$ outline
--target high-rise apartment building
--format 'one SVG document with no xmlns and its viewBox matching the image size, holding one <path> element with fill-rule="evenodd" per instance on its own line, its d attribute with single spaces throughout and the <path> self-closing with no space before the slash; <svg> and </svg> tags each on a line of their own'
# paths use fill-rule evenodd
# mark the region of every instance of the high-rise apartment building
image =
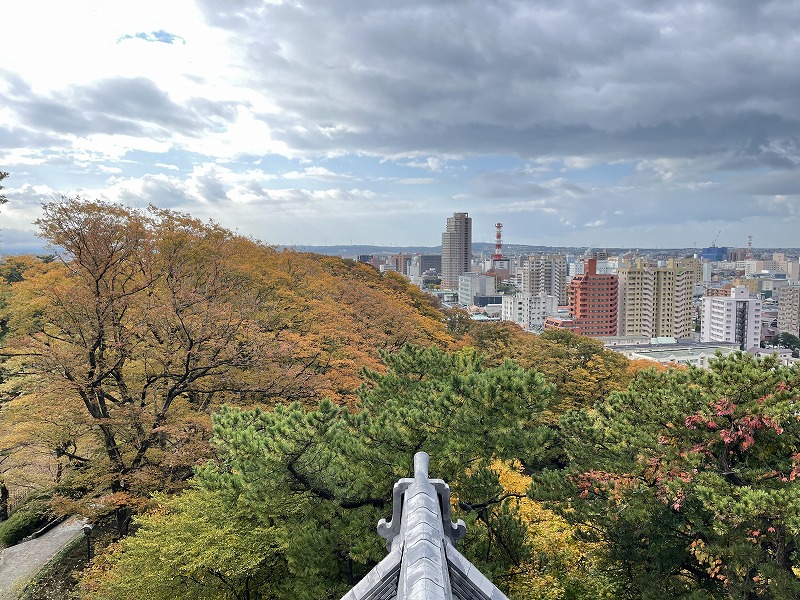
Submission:
<svg viewBox="0 0 800 600">
<path fill-rule="evenodd" d="M 641 259 L 617 269 L 619 284 L 618 336 L 666 337 L 687 338 L 693 335 L 693 306 L 692 302 L 694 287 L 700 276 L 697 262 L 692 259 L 670 260 L 666 267 L 656 267 L 644 264 Z"/>
<path fill-rule="evenodd" d="M 703 272 L 703 265 L 702 261 L 696 258 L 678 258 L 677 260 L 671 259 L 667 266 L 675 266 L 680 271 L 685 272 L 689 272 L 692 280 L 692 285 L 694 285 L 704 281 Z"/>
<path fill-rule="evenodd" d="M 452 217 L 447 218 L 446 231 L 442 233 L 442 279 L 441 288 L 449 290 L 457 290 L 459 285 L 459 276 L 471 271 L 472 249 L 472 220 L 467 213 L 454 213 Z"/>
<path fill-rule="evenodd" d="M 702 272 L 701 263 L 695 259 L 678 259 L 677 261 L 670 259 L 666 269 L 674 272 L 674 301 L 672 334 L 668 337 L 683 338 L 693 337 L 695 333 L 694 320 L 695 313 L 694 300 L 695 287 L 702 281 Z"/>
<path fill-rule="evenodd" d="M 521 269 L 521 291 L 535 295 L 542 293 L 556 297 L 561 305 L 567 305 L 567 291 L 569 283 L 566 256 L 554 254 L 552 255 L 530 256 Z"/>
<path fill-rule="evenodd" d="M 617 275 L 611 274 L 597 274 L 596 269 L 596 259 L 587 259 L 584 266 L 584 273 L 574 277 L 570 283 L 568 291 L 570 316 L 580 333 L 587 336 L 617 336 L 618 290 L 618 282 Z"/>
<path fill-rule="evenodd" d="M 777 324 L 779 333 L 787 332 L 800 337 L 800 286 L 794 285 L 781 288 L 777 291 L 778 305 L 778 315 Z"/>
<path fill-rule="evenodd" d="M 760 299 L 751 297 L 745 286 L 735 286 L 728 297 L 702 297 L 701 342 L 731 342 L 739 344 L 739 348 L 744 351 L 760 347 L 761 319 L 761 309 L 762 303 Z"/>
</svg>

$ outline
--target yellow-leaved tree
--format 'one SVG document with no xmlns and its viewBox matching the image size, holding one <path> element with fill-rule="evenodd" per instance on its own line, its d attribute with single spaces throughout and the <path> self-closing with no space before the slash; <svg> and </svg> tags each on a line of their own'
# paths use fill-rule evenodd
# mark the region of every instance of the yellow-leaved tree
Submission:
<svg viewBox="0 0 800 600">
<path fill-rule="evenodd" d="M 509 596 L 515 600 L 562 600 L 568 598 L 614 598 L 614 583 L 604 575 L 599 558 L 604 549 L 600 543 L 582 541 L 576 528 L 562 518 L 526 496 L 532 479 L 524 473 L 519 461 L 495 461 L 491 467 L 499 474 L 499 481 L 509 502 L 514 502 L 516 515 L 527 527 L 526 543 L 529 558 L 506 575 L 509 585 Z"/>
</svg>

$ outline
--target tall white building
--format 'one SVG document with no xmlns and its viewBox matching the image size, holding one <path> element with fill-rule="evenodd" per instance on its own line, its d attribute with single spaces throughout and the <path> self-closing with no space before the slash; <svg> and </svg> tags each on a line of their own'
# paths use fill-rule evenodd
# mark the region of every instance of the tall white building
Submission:
<svg viewBox="0 0 800 600">
<path fill-rule="evenodd" d="M 702 262 L 702 272 L 701 281 L 706 282 L 711 282 L 712 280 L 713 268 L 713 264 L 710 262 Z"/>
<path fill-rule="evenodd" d="M 541 256 L 530 256 L 521 270 L 521 291 L 533 294 L 545 293 L 556 297 L 561 305 L 566 305 L 568 300 L 567 291 L 570 280 L 568 276 L 567 261 L 565 255 L 543 255 Z"/>
<path fill-rule="evenodd" d="M 762 303 L 760 299 L 750 297 L 749 292 L 745 286 L 737 286 L 730 290 L 730 296 L 707 296 L 702 299 L 701 342 L 730 342 L 739 344 L 739 348 L 744 351 L 760 347 L 761 317 L 761 311 Z"/>
<path fill-rule="evenodd" d="M 441 288 L 449 290 L 454 290 L 458 289 L 460 275 L 471 271 L 472 249 L 472 220 L 467 213 L 454 213 L 452 217 L 447 218 L 446 231 L 442 233 L 442 277 Z"/>
<path fill-rule="evenodd" d="M 539 332 L 543 330 L 545 320 L 548 316 L 557 314 L 558 306 L 558 299 L 554 296 L 542 292 L 535 294 L 524 292 L 519 292 L 512 295 L 503 296 L 501 319 L 505 321 L 511 321 L 518 324 L 528 331 Z"/>
</svg>

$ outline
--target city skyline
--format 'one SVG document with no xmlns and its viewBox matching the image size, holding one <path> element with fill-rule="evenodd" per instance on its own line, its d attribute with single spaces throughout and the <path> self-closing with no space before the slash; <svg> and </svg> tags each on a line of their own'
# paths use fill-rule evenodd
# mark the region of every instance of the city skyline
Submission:
<svg viewBox="0 0 800 600">
<path fill-rule="evenodd" d="M 750 234 L 755 247 L 800 247 L 800 73 L 792 56 L 800 55 L 800 0 L 752 3 L 673 1 L 655 4 L 622 0 L 612 3 L 522 1 L 453 3 L 412 1 L 397 5 L 347 0 L 313 4 L 255 0 L 99 1 L 11 0 L 0 47 L 0 165 L 9 202 L 0 209 L 3 254 L 40 250 L 34 224 L 41 204 L 64 194 L 182 211 L 275 245 L 437 246 L 447 216 L 464 211 L 473 218 L 473 241 L 492 242 L 495 222 L 503 222 L 505 243 L 543 246 L 659 248 L 745 247 Z"/>
</svg>

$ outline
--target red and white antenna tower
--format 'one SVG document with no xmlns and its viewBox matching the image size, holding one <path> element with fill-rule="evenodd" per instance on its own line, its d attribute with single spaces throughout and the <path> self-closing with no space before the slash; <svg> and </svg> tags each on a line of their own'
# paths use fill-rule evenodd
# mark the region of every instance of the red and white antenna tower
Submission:
<svg viewBox="0 0 800 600">
<path fill-rule="evenodd" d="M 748 235 L 748 245 L 746 253 L 746 260 L 753 260 L 754 256 L 753 252 L 752 239 L 752 235 Z"/>
<path fill-rule="evenodd" d="M 502 223 L 496 223 L 495 248 L 495 252 L 493 256 L 493 260 L 503 260 L 502 245 Z"/>
</svg>

